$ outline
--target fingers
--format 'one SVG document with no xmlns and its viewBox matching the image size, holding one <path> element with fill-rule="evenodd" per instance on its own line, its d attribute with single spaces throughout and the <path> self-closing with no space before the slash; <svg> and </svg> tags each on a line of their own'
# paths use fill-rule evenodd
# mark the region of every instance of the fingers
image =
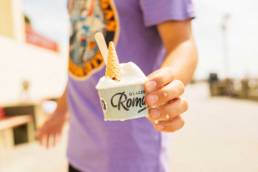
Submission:
<svg viewBox="0 0 258 172">
<path fill-rule="evenodd" d="M 55 141 L 53 145 L 54 146 L 60 142 L 61 138 L 61 133 L 57 133 L 55 136 Z"/>
<path fill-rule="evenodd" d="M 43 144 L 44 146 L 44 141 L 45 143 L 44 138 L 44 134 L 42 133 L 46 133 L 45 130 L 45 128 L 43 127 L 39 129 L 38 130 L 36 134 L 36 138 L 42 146 Z"/>
<path fill-rule="evenodd" d="M 175 79 L 172 73 L 172 69 L 168 67 L 166 68 L 162 68 L 148 76 L 148 79 L 144 86 L 146 95 L 145 100 L 148 106 L 149 110 L 149 120 L 153 123 L 154 127 L 159 131 L 172 132 L 178 130 L 184 126 L 184 122 L 180 116 L 184 112 L 189 108 L 186 101 L 179 98 L 184 92 L 184 84 L 180 81 Z"/>
<path fill-rule="evenodd" d="M 48 148 L 52 148 L 56 145 L 57 141 L 57 138 L 58 134 L 56 133 L 52 133 L 54 134 L 48 135 L 48 139 L 49 138 L 47 145 L 48 143 Z"/>
<path fill-rule="evenodd" d="M 49 148 L 50 144 L 50 135 L 48 131 L 48 130 L 43 127 L 43 128 L 40 129 L 37 134 L 37 140 L 39 141 L 40 145 L 45 146 L 43 147 Z"/>
<path fill-rule="evenodd" d="M 182 82 L 178 80 L 174 80 L 167 85 L 160 89 L 156 91 L 152 92 L 146 96 L 146 103 L 151 107 L 157 107 L 167 103 L 167 102 L 176 98 L 183 94 L 184 90 L 184 85 Z"/>
<path fill-rule="evenodd" d="M 54 147 L 60 140 L 60 133 L 53 133 L 51 134 L 46 134 L 40 138 L 38 139 L 40 143 L 40 145 L 41 145 L 48 149 Z"/>
<path fill-rule="evenodd" d="M 167 84 L 174 79 L 171 73 L 171 68 L 167 67 L 164 67 L 154 72 L 148 76 L 148 80 L 145 84 L 145 92 L 148 93 L 152 92 L 158 89 L 163 87 L 163 86 Z"/>
<path fill-rule="evenodd" d="M 178 117 L 175 118 L 167 121 L 160 121 L 159 123 L 155 124 L 154 123 L 154 128 L 159 131 L 164 132 L 174 132 L 180 129 L 184 126 L 184 122 L 182 118 L 178 116 Z"/>
<path fill-rule="evenodd" d="M 40 144 L 41 145 L 47 148 L 47 149 L 53 147 L 59 142 L 60 138 L 61 131 L 50 131 L 53 129 L 49 128 L 43 127 L 40 129 L 39 129 L 36 135 L 36 137 Z"/>
<path fill-rule="evenodd" d="M 48 133 L 45 138 L 45 143 L 44 144 L 47 149 L 50 148 L 50 143 L 51 137 Z"/>
<path fill-rule="evenodd" d="M 154 121 L 161 120 L 168 120 L 172 119 L 185 112 L 188 108 L 188 103 L 183 99 L 177 99 L 170 101 L 166 104 L 157 108 L 154 108 L 149 110 L 149 119 L 154 122 Z"/>
</svg>

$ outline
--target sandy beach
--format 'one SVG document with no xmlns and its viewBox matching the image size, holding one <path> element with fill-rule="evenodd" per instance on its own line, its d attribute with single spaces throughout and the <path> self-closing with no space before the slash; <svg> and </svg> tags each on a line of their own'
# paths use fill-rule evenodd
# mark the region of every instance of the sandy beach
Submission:
<svg viewBox="0 0 258 172">
<path fill-rule="evenodd" d="M 258 172 L 258 102 L 245 101 L 227 98 L 210 98 L 208 92 L 208 88 L 206 84 L 196 84 L 188 86 L 185 96 L 190 101 L 190 107 L 188 112 L 184 116 L 186 123 L 185 127 L 180 131 L 170 135 L 170 153 L 173 157 L 171 164 L 171 171 L 178 172 Z M 18 146 L 13 150 L 1 152 L 0 157 L 0 171 L 7 172 L 19 172 L 23 171 L 30 172 L 50 172 L 54 171 L 61 172 L 66 171 L 67 165 L 65 157 L 65 143 L 67 130 L 66 128 L 62 143 L 55 148 L 50 150 L 45 150 L 36 143 Z"/>
</svg>

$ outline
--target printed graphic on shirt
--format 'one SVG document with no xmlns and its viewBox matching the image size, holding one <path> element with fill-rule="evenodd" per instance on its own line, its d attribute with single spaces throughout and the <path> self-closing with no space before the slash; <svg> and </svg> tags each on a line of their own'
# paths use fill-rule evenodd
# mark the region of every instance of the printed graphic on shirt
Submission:
<svg viewBox="0 0 258 172">
<path fill-rule="evenodd" d="M 118 29 L 118 21 L 114 5 L 112 0 L 68 0 L 68 10 L 70 15 L 71 29 L 70 39 L 69 60 L 69 71 L 71 75 L 79 79 L 83 79 L 88 78 L 92 74 L 103 66 L 104 62 L 96 43 L 94 37 L 95 33 L 100 32 L 104 34 L 106 42 L 112 41 L 116 40 Z"/>
</svg>

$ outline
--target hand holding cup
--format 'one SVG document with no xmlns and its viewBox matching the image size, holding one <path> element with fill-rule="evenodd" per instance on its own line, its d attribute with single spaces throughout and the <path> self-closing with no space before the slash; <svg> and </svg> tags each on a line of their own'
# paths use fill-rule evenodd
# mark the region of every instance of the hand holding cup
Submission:
<svg viewBox="0 0 258 172">
<path fill-rule="evenodd" d="M 146 97 L 146 103 L 149 108 L 149 116 L 148 118 L 152 123 L 155 129 L 162 132 L 173 132 L 180 129 L 184 126 L 184 122 L 181 116 L 181 114 L 185 112 L 188 108 L 188 105 L 185 99 L 180 98 L 184 91 L 184 84 L 180 81 L 174 79 L 171 68 L 167 67 L 163 67 L 149 75 L 144 87 L 145 87 Z"/>
</svg>

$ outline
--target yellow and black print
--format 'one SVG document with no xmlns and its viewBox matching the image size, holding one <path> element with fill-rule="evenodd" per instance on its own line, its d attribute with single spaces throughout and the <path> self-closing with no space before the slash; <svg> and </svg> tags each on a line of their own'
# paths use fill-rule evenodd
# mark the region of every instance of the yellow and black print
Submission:
<svg viewBox="0 0 258 172">
<path fill-rule="evenodd" d="M 104 63 L 103 58 L 100 53 L 96 44 L 94 37 L 95 33 L 101 31 L 105 36 L 106 42 L 113 41 L 117 38 L 118 34 L 118 20 L 114 6 L 112 0 L 71 0 L 68 5 L 70 15 L 71 27 L 70 43 L 69 56 L 69 71 L 71 75 L 79 79 L 84 79 L 88 77 L 93 73 L 98 70 L 102 67 Z"/>
</svg>

